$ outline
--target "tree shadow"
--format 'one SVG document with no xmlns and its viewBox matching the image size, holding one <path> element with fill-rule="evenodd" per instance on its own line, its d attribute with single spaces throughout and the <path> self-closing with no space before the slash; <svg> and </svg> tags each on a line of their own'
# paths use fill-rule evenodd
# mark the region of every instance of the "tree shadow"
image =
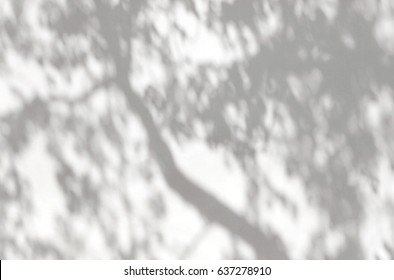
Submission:
<svg viewBox="0 0 394 280">
<path fill-rule="evenodd" d="M 165 193 L 157 185 L 164 184 L 209 223 L 220 224 L 233 239 L 233 255 L 226 258 L 243 258 L 237 250 L 237 238 L 242 240 L 255 250 L 255 258 L 278 259 L 293 257 L 281 235 L 264 223 L 264 211 L 277 202 L 296 220 L 299 214 L 297 205 L 290 196 L 277 191 L 259 162 L 260 156 L 275 149 L 287 172 L 286 177 L 300 179 L 308 202 L 328 222 L 311 236 L 309 250 L 303 258 L 361 259 L 368 257 L 362 235 L 366 214 L 366 194 L 378 195 L 377 176 L 379 161 L 386 156 L 392 164 L 393 158 L 379 146 L 378 141 L 390 142 L 392 136 L 381 133 L 369 125 L 366 107 L 379 97 L 382 87 L 392 88 L 392 55 L 376 37 L 376 25 L 382 16 L 378 13 L 371 18 L 362 7 L 363 1 L 340 1 L 337 7 L 323 7 L 311 1 L 258 1 L 210 2 L 204 11 L 195 1 L 170 1 L 162 5 L 146 1 L 73 1 L 63 5 L 53 0 L 7 3 L 12 11 L 1 23 L 2 71 L 14 71 L 7 58 L 15 53 L 25 60 L 40 65 L 45 81 L 45 93 L 22 93 L 19 108 L 1 116 L 1 152 L 6 160 L 2 169 L 3 185 L 0 189 L 2 226 L 0 258 L 75 258 L 86 240 L 75 233 L 78 221 L 85 222 L 102 234 L 110 258 L 159 258 L 154 244 L 165 244 L 159 225 L 166 211 Z M 177 141 L 198 139 L 213 150 L 221 148 L 238 160 L 248 182 L 246 191 L 250 204 L 244 215 L 237 212 L 183 173 L 163 135 L 166 131 Z M 20 216 L 36 208 L 30 197 L 35 192 L 31 182 L 26 181 L 18 168 L 20 155 L 29 148 L 33 138 L 42 134 L 45 138 L 45 149 L 56 168 L 57 186 L 64 198 L 67 211 L 56 218 L 61 240 L 68 242 L 67 246 L 59 242 L 53 244 L 25 233 L 28 219 Z M 181 7 L 217 38 L 230 50 L 240 50 L 241 56 L 230 63 L 194 63 L 171 50 L 171 39 L 180 37 L 182 42 L 192 40 L 174 14 Z M 165 83 L 158 87 L 153 80 L 150 86 L 141 91 L 132 80 L 138 73 L 138 58 L 144 56 L 158 57 L 165 76 Z M 145 213 L 138 213 L 129 198 L 127 181 L 131 169 L 140 171 L 148 193 Z M 342 246 L 334 253 L 328 253 L 327 237 L 334 232 L 339 232 L 344 240 Z M 118 240 L 118 224 L 126 224 L 131 241 L 124 243 Z M 170 34 L 162 34 L 155 19 L 164 12 Z M 70 161 L 70 153 L 88 161 L 88 171 Z M 207 135 L 200 140 L 194 127 L 195 122 L 203 125 Z M 12 203 L 19 209 L 17 218 L 11 221 L 9 208 Z M 128 130 L 143 131 L 136 141 L 129 139 Z M 133 234 L 136 225 L 144 230 L 144 238 Z M 271 201 L 265 205 L 258 205 L 268 191 Z M 26 244 L 13 238 L 15 231 L 24 236 Z M 182 74 L 184 63 L 192 68 L 192 74 Z M 368 185 L 367 191 L 359 181 L 363 177 Z M 392 240 L 384 240 L 384 246 L 390 249 Z M 34 16 L 33 5 L 43 17 Z M 183 251 L 193 251 L 194 243 Z M 115 203 L 121 210 L 112 208 Z"/>
</svg>

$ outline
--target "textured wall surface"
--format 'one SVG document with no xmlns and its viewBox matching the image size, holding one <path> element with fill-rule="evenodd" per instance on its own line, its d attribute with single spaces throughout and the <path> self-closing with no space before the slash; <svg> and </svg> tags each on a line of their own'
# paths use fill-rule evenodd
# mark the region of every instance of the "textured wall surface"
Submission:
<svg viewBox="0 0 394 280">
<path fill-rule="evenodd" d="M 394 2 L 389 0 L 161 0 L 0 0 L 0 259 L 390 259 L 394 257 Z"/>
</svg>

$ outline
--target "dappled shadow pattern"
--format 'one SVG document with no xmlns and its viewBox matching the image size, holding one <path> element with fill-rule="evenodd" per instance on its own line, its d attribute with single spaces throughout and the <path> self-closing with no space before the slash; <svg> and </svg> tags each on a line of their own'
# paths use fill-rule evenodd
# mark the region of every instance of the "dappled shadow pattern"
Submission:
<svg viewBox="0 0 394 280">
<path fill-rule="evenodd" d="M 1 215 L 0 258 L 80 258 L 79 251 L 86 241 L 76 231 L 85 221 L 103 235 L 109 258 L 161 258 L 156 246 L 164 237 L 158 225 L 166 214 L 166 194 L 151 185 L 163 185 L 196 211 L 204 222 L 202 234 L 213 224 L 221 226 L 231 237 L 233 248 L 222 255 L 227 258 L 244 258 L 237 248 L 240 239 L 252 249 L 254 258 L 281 259 L 296 257 L 347 259 L 380 258 L 379 252 L 367 253 L 363 232 L 368 216 L 368 198 L 373 197 L 381 208 L 391 214 L 392 200 L 382 195 L 379 171 L 382 162 L 388 161 L 392 172 L 392 114 L 381 109 L 383 96 L 392 103 L 394 34 L 393 8 L 387 1 L 280 1 L 264 0 L 208 1 L 206 6 L 193 1 L 164 1 L 160 4 L 153 1 L 67 1 L 38 0 L 34 1 L 8 1 L 1 22 L 1 67 L 4 83 L 19 104 L 0 116 L 1 181 L 0 186 Z M 168 136 L 179 144 L 200 140 L 212 150 L 222 149 L 235 158 L 245 175 L 248 206 L 244 213 L 239 213 L 185 174 L 169 146 Z M 294 256 L 282 235 L 265 224 L 264 212 L 276 203 L 298 220 L 298 207 L 291 197 L 278 191 L 269 181 L 270 166 L 261 166 L 260 158 L 267 153 L 272 153 L 283 162 L 287 177 L 300 180 L 308 205 L 324 220 L 310 237 L 309 245 L 302 256 Z M 62 241 L 54 244 L 38 235 L 28 233 L 30 215 L 40 208 L 32 202 L 36 189 L 25 177 L 19 162 L 41 134 L 43 149 L 49 156 L 58 187 L 64 200 L 66 212 L 57 214 L 56 231 Z M 193 55 L 174 51 L 174 41 L 193 44 L 194 39 L 177 15 L 179 8 L 203 28 L 228 52 L 228 61 L 193 61 Z M 138 213 L 129 197 L 127 182 L 136 170 L 148 192 L 145 212 Z M 146 87 L 138 87 L 141 58 L 158 61 L 164 82 L 152 75 Z M 33 64 L 41 82 L 25 87 L 17 61 Z M 144 237 L 132 235 L 126 248 L 119 239 L 118 225 L 123 225 L 132 233 L 144 228 Z M 342 243 L 333 253 L 326 241 L 334 232 L 342 237 Z M 385 257 L 393 257 L 393 239 L 383 240 Z M 168 32 L 160 30 L 158 19 L 164 12 Z M 381 112 L 372 121 L 369 114 L 375 104 Z M 132 140 L 128 131 L 141 132 Z M 70 153 L 80 165 L 72 164 Z M 185 246 L 187 252 L 194 250 L 192 245 Z M 263 199 L 268 191 L 270 202 Z"/>
</svg>

